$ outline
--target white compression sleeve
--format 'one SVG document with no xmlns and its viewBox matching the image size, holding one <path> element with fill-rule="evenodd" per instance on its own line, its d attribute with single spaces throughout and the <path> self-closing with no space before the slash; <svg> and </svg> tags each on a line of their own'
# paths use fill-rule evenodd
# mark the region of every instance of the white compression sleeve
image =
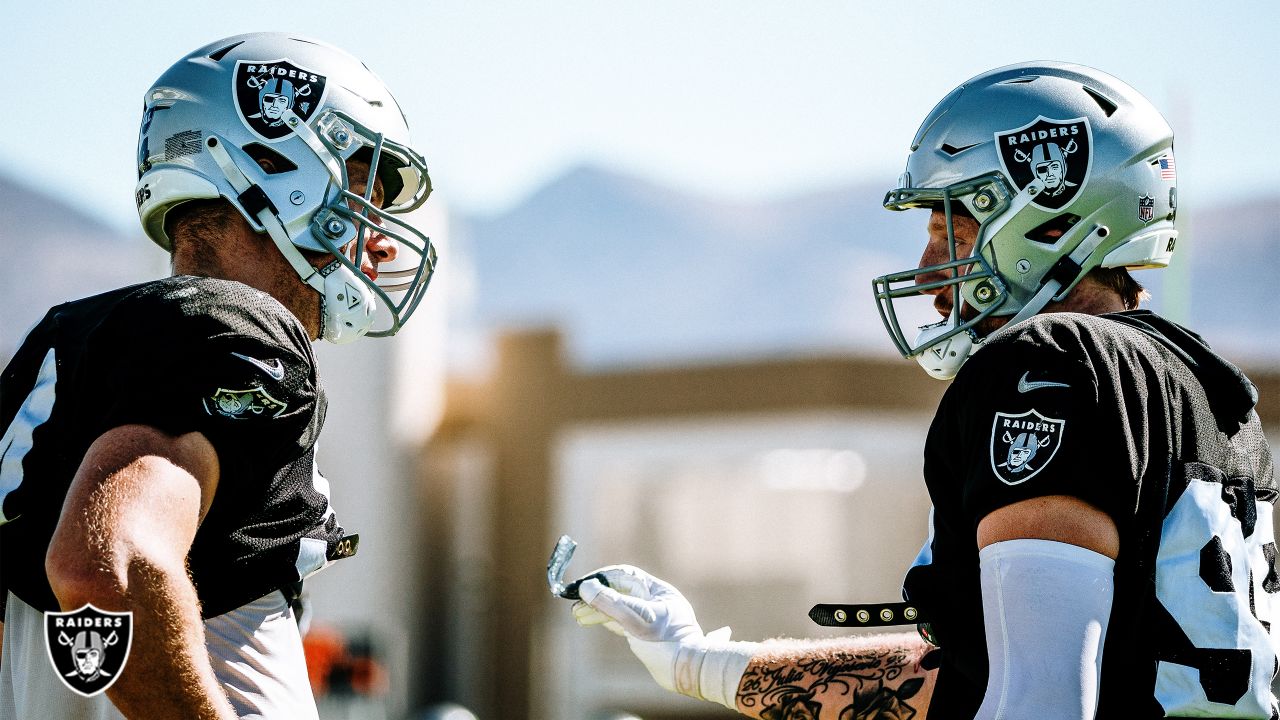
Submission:
<svg viewBox="0 0 1280 720">
<path fill-rule="evenodd" d="M 1021 539 L 990 544 L 980 551 L 982 599 L 990 668 L 986 694 L 975 720 L 1012 720 L 1019 717 L 1040 720 L 1092 720 L 1096 711 L 1103 646 L 1114 593 L 1114 561 L 1103 555 L 1071 544 L 1045 540 Z"/>
</svg>

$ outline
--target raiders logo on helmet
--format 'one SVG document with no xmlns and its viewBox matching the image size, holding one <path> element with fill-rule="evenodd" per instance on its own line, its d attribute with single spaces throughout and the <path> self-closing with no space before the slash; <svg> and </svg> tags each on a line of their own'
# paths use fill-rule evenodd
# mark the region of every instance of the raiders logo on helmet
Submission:
<svg viewBox="0 0 1280 720">
<path fill-rule="evenodd" d="M 1032 203 L 1046 210 L 1059 210 L 1068 206 L 1080 192 L 1088 181 L 1092 157 L 1092 137 L 1088 118 L 1083 117 L 1069 120 L 1054 120 L 1039 116 L 1033 121 L 1021 127 L 995 134 L 1002 170 L 1019 191 L 1035 178 L 1042 179 L 1046 189 Z"/>
<path fill-rule="evenodd" d="M 286 123 L 285 113 L 290 110 L 304 122 L 308 121 L 324 102 L 327 85 L 326 77 L 300 67 L 285 59 L 270 61 L 237 61 L 233 75 L 233 89 L 240 120 L 257 136 L 268 142 L 274 142 L 285 138 L 292 132 Z"/>
<path fill-rule="evenodd" d="M 1015 485 L 1026 481 L 1038 474 L 1053 458 L 1060 446 L 1066 421 L 1045 417 L 1033 409 L 1020 414 L 996 413 L 994 418 L 990 445 L 991 451 L 990 457 L 992 470 L 1001 481 L 1009 485 Z"/>
<path fill-rule="evenodd" d="M 47 654 L 54 669 L 67 687 L 81 696 L 89 697 L 105 692 L 118 678 L 126 663 L 131 646 L 132 632 L 132 612 L 107 612 L 87 604 L 74 612 L 45 612 L 45 634 Z"/>
</svg>

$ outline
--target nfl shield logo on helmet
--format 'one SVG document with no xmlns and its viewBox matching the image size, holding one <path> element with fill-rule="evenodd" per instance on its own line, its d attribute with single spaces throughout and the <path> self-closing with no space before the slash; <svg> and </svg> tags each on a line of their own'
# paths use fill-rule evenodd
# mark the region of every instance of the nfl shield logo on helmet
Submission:
<svg viewBox="0 0 1280 720">
<path fill-rule="evenodd" d="M 1061 444 L 1066 421 L 1043 416 L 1033 409 L 1020 414 L 996 413 L 993 424 L 990 448 L 991 467 L 995 475 L 1003 482 L 1009 485 L 1019 484 L 1032 478 L 1051 462 Z"/>
<path fill-rule="evenodd" d="M 240 119 L 255 135 L 268 142 L 280 141 L 290 135 L 292 130 L 286 122 L 291 113 L 306 123 L 324 102 L 327 86 L 326 77 L 298 66 L 286 59 L 268 61 L 237 61 L 233 75 L 233 91 Z"/>
<path fill-rule="evenodd" d="M 1138 197 L 1138 217 L 1141 222 L 1151 222 L 1154 218 L 1154 210 L 1155 198 L 1151 196 L 1143 195 Z"/>
<path fill-rule="evenodd" d="M 1092 163 L 1092 136 L 1088 118 L 1084 117 L 1066 120 L 1056 120 L 1039 116 L 1033 121 L 1019 128 L 996 133 L 995 137 L 1002 170 L 1019 191 L 1036 178 L 1042 181 L 1045 189 L 1031 203 L 1047 210 L 1059 210 L 1070 205 L 1087 183 Z"/>
<path fill-rule="evenodd" d="M 69 689 L 82 696 L 90 697 L 104 692 L 117 680 L 126 663 L 131 646 L 132 632 L 132 612 L 108 612 L 88 604 L 73 612 L 45 612 L 45 636 L 47 653 L 54 670 Z"/>
</svg>

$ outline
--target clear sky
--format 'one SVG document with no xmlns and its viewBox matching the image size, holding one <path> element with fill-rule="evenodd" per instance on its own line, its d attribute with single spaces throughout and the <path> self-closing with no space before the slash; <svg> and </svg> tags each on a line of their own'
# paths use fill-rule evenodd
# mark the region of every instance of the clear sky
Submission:
<svg viewBox="0 0 1280 720">
<path fill-rule="evenodd" d="M 186 53 L 217 38 L 252 30 L 289 30 L 341 45 L 378 72 L 400 99 L 442 197 L 457 210 L 499 212 L 574 163 L 590 161 L 712 196 L 746 199 L 782 196 L 853 178 L 894 182 L 917 124 L 942 95 L 965 79 L 991 67 L 1029 59 L 1063 59 L 1103 68 L 1141 89 L 1164 111 L 1178 134 L 1180 193 L 1184 203 L 1273 194 L 1280 185 L 1275 136 L 1280 133 L 1280 7 L 1272 0 L 1142 2 L 876 2 L 821 0 L 695 0 L 502 2 L 475 0 L 361 3 L 222 0 L 218 3 L 60 2 L 45 0 L 7 11 L 0 27 L 0 86 L 5 122 L 0 137 L 0 172 L 68 199 L 123 229 L 133 229 L 134 155 L 142 93 L 163 70 Z"/>
</svg>

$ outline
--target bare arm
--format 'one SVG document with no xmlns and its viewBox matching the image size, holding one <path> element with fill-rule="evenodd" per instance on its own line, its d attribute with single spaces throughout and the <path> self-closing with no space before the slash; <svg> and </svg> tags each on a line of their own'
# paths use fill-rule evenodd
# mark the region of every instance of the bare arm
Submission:
<svg viewBox="0 0 1280 720">
<path fill-rule="evenodd" d="M 936 670 L 925 670 L 920 662 L 930 648 L 914 633 L 827 640 L 783 640 L 766 642 L 749 664 L 738 689 L 737 706 L 741 714 L 767 720 L 823 718 L 846 720 L 887 717 L 902 718 L 925 717 L 936 677 Z"/>
<path fill-rule="evenodd" d="M 977 529 L 977 545 L 982 548 L 997 542 L 1018 539 L 1041 539 L 1067 543 L 1088 549 L 1113 559 L 1118 556 L 1120 544 L 1118 530 L 1110 516 L 1087 502 L 1071 496 L 1055 495 L 1029 499 L 1000 508 L 983 518 Z"/>
<path fill-rule="evenodd" d="M 232 718 L 235 714 L 213 675 L 207 654 L 197 596 L 186 571 L 186 557 L 200 523 L 212 502 L 219 478 L 218 456 L 206 438 L 197 432 L 173 438 L 147 426 L 119 426 L 103 435 L 90 447 L 71 485 L 45 562 L 52 588 L 65 611 L 90 603 L 105 610 L 133 612 L 134 635 L 129 659 L 117 682 L 108 691 L 108 697 L 128 718 Z"/>
</svg>

